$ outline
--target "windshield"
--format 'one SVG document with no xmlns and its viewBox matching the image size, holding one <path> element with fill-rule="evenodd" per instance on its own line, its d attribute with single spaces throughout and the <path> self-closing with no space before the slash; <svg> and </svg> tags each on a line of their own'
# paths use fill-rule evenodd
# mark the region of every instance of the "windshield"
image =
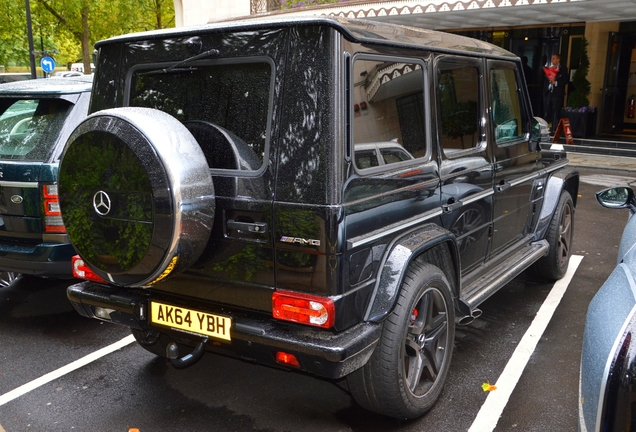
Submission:
<svg viewBox="0 0 636 432">
<path fill-rule="evenodd" d="M 65 100 L 55 98 L 43 99 L 30 99 L 4 98 L 0 101 L 0 159 L 9 160 L 44 161 L 57 140 L 58 135 L 70 110 L 72 104 Z"/>
</svg>

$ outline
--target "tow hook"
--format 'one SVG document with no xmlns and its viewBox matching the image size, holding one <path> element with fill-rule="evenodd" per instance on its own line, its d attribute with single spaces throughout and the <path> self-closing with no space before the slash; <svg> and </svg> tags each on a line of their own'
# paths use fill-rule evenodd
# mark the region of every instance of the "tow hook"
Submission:
<svg viewBox="0 0 636 432">
<path fill-rule="evenodd" d="M 169 360 L 174 367 L 180 369 L 185 368 L 191 366 L 197 362 L 203 356 L 204 350 L 204 346 L 208 339 L 206 336 L 197 346 L 192 352 L 180 358 L 179 357 L 179 349 L 176 343 L 174 342 L 169 343 L 166 348 L 166 355 Z"/>
</svg>

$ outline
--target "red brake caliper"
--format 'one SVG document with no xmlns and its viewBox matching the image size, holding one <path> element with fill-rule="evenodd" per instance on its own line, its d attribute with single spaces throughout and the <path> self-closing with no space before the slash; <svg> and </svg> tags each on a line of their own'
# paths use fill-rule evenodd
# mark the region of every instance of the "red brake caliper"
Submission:
<svg viewBox="0 0 636 432">
<path fill-rule="evenodd" d="M 413 322 L 415 322 L 417 318 L 419 313 L 418 312 L 417 308 L 415 308 L 412 313 L 411 316 L 412 323 Z"/>
</svg>

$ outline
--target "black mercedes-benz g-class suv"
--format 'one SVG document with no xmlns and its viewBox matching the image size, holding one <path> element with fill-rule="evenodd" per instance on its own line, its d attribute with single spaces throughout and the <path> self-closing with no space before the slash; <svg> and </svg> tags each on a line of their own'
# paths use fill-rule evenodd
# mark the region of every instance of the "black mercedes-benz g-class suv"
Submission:
<svg viewBox="0 0 636 432">
<path fill-rule="evenodd" d="M 456 325 L 468 323 L 479 314 L 478 305 L 528 267 L 542 278 L 556 279 L 564 275 L 570 256 L 579 173 L 568 168 L 564 152 L 541 152 L 539 141 L 546 138 L 544 121 L 533 118 L 519 58 L 504 50 L 480 41 L 432 31 L 355 20 L 310 18 L 232 22 L 115 37 L 97 44 L 98 60 L 89 117 L 73 132 L 64 151 L 59 173 L 60 203 L 68 233 L 79 254 L 73 265 L 77 275 L 89 280 L 69 287 L 68 296 L 81 315 L 129 326 L 141 346 L 183 368 L 209 350 L 264 364 L 299 370 L 332 379 L 345 378 L 357 403 L 369 409 L 390 416 L 414 418 L 428 410 L 438 397 L 449 368 Z"/>
</svg>

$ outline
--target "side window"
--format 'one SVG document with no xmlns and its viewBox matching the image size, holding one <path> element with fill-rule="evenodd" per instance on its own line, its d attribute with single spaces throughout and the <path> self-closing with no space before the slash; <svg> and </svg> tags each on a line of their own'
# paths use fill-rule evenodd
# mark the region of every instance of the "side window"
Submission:
<svg viewBox="0 0 636 432">
<path fill-rule="evenodd" d="M 450 58 L 443 58 L 437 64 L 437 103 L 439 108 L 440 140 L 445 157 L 462 151 L 476 148 L 480 141 L 480 88 L 479 81 L 480 71 L 477 63 L 468 59 Z"/>
<path fill-rule="evenodd" d="M 497 144 L 502 143 L 523 138 L 525 131 L 525 122 L 522 121 L 522 111 L 514 67 L 506 68 L 496 66 L 490 70 L 491 113 L 493 123 L 495 130 L 495 137 Z"/>
<path fill-rule="evenodd" d="M 352 98 L 354 158 L 357 169 L 362 169 L 399 163 L 427 156 L 427 146 L 425 122 L 423 62 L 387 58 L 380 60 L 376 57 L 366 56 L 357 56 L 353 62 L 352 87 Z"/>
</svg>

